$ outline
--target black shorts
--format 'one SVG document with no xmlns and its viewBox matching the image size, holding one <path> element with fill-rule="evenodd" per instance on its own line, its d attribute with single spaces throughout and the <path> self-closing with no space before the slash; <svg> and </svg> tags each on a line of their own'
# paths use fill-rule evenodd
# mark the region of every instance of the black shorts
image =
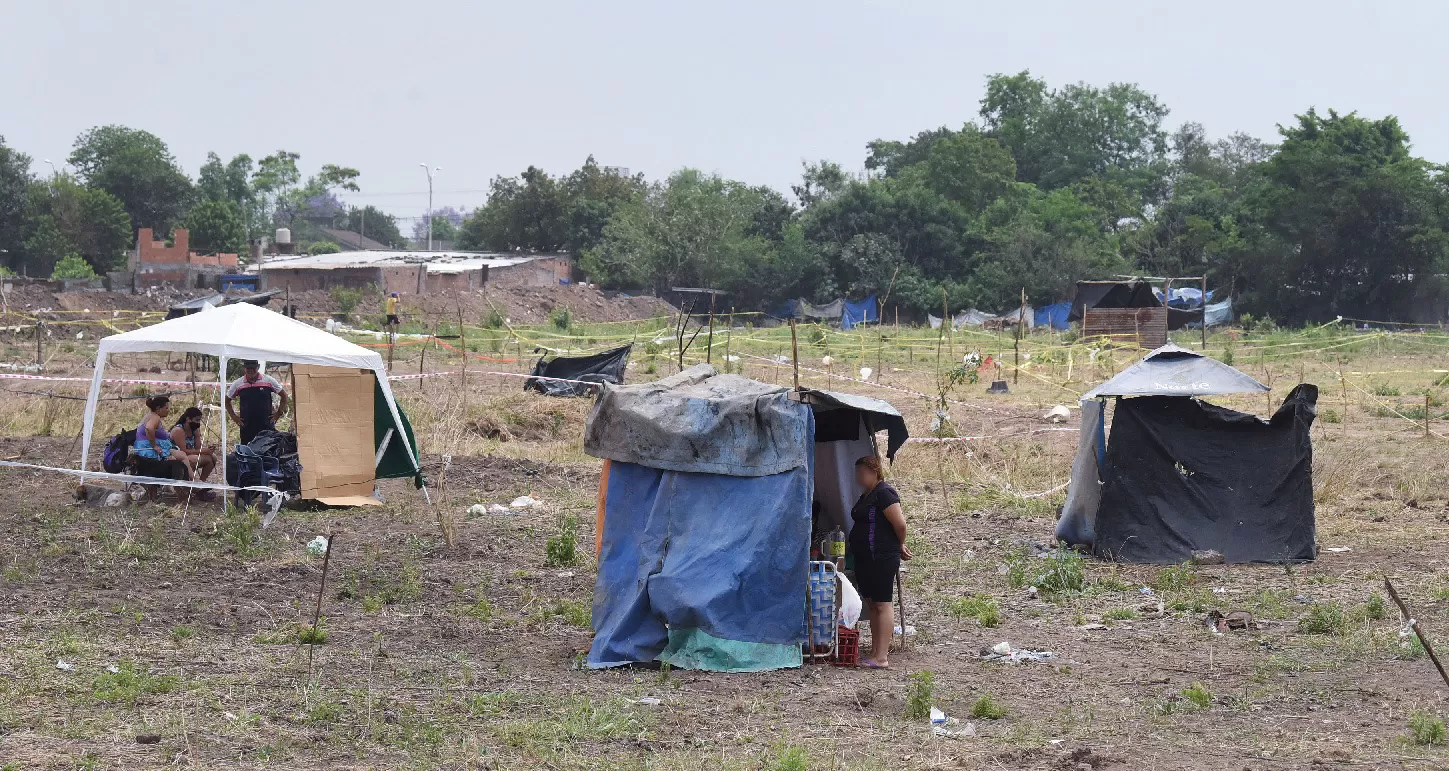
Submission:
<svg viewBox="0 0 1449 771">
<path fill-rule="evenodd" d="M 400 321 L 399 316 L 394 314 L 387 314 L 385 323 L 388 325 L 399 325 Z"/>
<path fill-rule="evenodd" d="M 897 573 L 900 566 L 901 559 L 898 553 L 874 555 L 863 551 L 855 553 L 854 560 L 856 587 L 863 598 L 876 602 L 888 603 L 893 601 L 893 592 Z"/>
</svg>

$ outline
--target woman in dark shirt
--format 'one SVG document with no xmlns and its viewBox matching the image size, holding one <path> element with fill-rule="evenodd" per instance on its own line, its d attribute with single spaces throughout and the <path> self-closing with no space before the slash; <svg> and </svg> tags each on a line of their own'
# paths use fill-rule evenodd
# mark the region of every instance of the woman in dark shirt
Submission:
<svg viewBox="0 0 1449 771">
<path fill-rule="evenodd" d="M 866 601 L 872 641 L 871 657 L 861 663 L 868 668 L 887 668 L 890 644 L 893 637 L 893 588 L 901 561 L 911 559 L 912 555 L 905 545 L 906 527 L 899 496 L 894 488 L 883 480 L 883 472 L 879 459 L 873 455 L 859 458 L 855 464 L 856 481 L 865 492 L 852 509 L 852 529 L 848 541 L 853 555 L 857 588 Z"/>
</svg>

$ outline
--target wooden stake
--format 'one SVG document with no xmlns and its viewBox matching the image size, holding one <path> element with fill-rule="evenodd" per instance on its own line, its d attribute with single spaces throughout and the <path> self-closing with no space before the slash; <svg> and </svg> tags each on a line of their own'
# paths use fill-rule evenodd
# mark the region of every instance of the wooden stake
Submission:
<svg viewBox="0 0 1449 771">
<path fill-rule="evenodd" d="M 799 377 L 798 354 L 798 344 L 795 319 L 790 320 L 791 341 L 794 390 L 801 391 Z"/>
<path fill-rule="evenodd" d="M 1399 595 L 1386 575 L 1383 582 L 1390 597 L 1400 610 L 1403 618 L 1414 632 L 1444 681 L 1449 686 L 1449 673 L 1447 673 L 1434 652 L 1429 640 L 1425 637 L 1417 621 Z"/>
<path fill-rule="evenodd" d="M 1202 324 L 1201 328 L 1202 332 L 1202 346 L 1204 354 L 1206 353 L 1208 336 L 1206 318 L 1207 296 L 1207 279 L 1206 270 L 1204 270 L 1201 287 L 1202 291 Z"/>
<path fill-rule="evenodd" d="M 325 585 L 330 559 L 330 554 L 336 537 L 335 533 L 330 532 L 325 536 L 327 544 L 324 553 L 324 560 L 316 603 L 311 628 L 315 635 L 320 618 L 320 612 L 325 592 Z M 312 656 L 316 646 L 314 642 L 308 646 L 309 660 L 309 680 L 310 678 Z"/>
<path fill-rule="evenodd" d="M 1431 401 L 1430 396 L 1426 391 L 1425 398 L 1425 415 L 1424 422 L 1425 438 L 1428 439 L 1431 437 L 1430 424 L 1430 415 Z"/>
<path fill-rule="evenodd" d="M 1019 383 L 1020 361 L 1020 343 L 1024 328 L 1024 320 L 1026 301 L 1026 294 L 1024 288 L 1021 291 L 1021 302 L 1018 321 L 1014 343 L 1014 361 L 1013 384 Z"/>
<path fill-rule="evenodd" d="M 710 293 L 709 328 L 707 342 L 706 363 L 712 363 L 712 355 L 716 298 L 716 294 Z"/>
<path fill-rule="evenodd" d="M 43 351 L 42 347 L 43 333 L 43 321 L 37 320 L 36 327 L 36 363 L 37 367 L 43 367 Z"/>
<path fill-rule="evenodd" d="M 728 327 L 726 335 L 725 348 L 725 369 L 728 373 L 731 368 L 731 347 L 733 326 L 733 321 L 735 310 L 732 305 L 729 312 Z"/>
<path fill-rule="evenodd" d="M 461 296 L 455 296 L 457 307 L 457 312 L 459 331 L 460 346 L 462 354 L 462 362 L 460 370 L 460 384 L 462 392 L 462 415 L 466 420 L 467 408 L 467 389 L 466 372 L 468 355 L 461 303 Z"/>
</svg>

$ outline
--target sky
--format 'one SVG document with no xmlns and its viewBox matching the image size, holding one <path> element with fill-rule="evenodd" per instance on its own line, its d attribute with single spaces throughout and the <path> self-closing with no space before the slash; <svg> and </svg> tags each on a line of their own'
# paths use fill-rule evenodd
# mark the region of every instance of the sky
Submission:
<svg viewBox="0 0 1449 771">
<path fill-rule="evenodd" d="M 986 76 L 1027 70 L 1051 84 L 1135 82 L 1169 106 L 1168 127 L 1199 121 L 1214 137 L 1240 130 L 1266 139 L 1308 107 L 1399 118 L 1422 157 L 1449 163 L 1449 47 L 1442 44 L 1449 3 L 1333 0 L 1295 2 L 1055 0 L 1016 3 L 952 1 L 700 2 L 507 2 L 448 0 L 309 2 L 265 0 L 0 0 L 0 19 L 9 30 L 0 49 L 0 137 L 32 158 L 37 173 L 66 158 L 77 135 L 95 125 L 121 124 L 157 133 L 193 177 L 208 153 L 261 157 L 282 148 L 300 154 L 304 173 L 328 162 L 358 168 L 361 192 L 343 196 L 350 204 L 371 204 L 401 217 L 419 217 L 428 209 L 427 180 L 420 163 L 441 168 L 434 183 L 434 206 L 476 207 L 485 201 L 489 180 L 537 165 L 556 175 L 574 170 L 588 157 L 656 179 L 686 165 L 787 192 L 806 160 L 830 159 L 859 171 L 867 142 L 975 119 Z"/>
</svg>

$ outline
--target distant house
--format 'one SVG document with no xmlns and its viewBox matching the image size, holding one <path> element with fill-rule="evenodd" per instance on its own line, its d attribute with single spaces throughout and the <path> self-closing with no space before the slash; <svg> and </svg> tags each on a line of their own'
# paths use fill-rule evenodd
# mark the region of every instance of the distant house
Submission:
<svg viewBox="0 0 1449 771">
<path fill-rule="evenodd" d="M 138 229 L 135 249 L 130 253 L 126 271 L 108 274 L 112 290 L 129 289 L 133 291 L 147 286 L 167 284 L 188 288 L 214 288 L 220 275 L 237 272 L 239 262 L 237 254 L 229 253 L 199 254 L 189 249 L 189 230 L 178 228 L 174 231 L 171 245 L 154 239 L 152 228 Z"/>
<path fill-rule="evenodd" d="M 380 291 L 418 294 L 479 289 L 491 281 L 514 285 L 537 286 L 555 285 L 573 279 L 574 261 L 569 254 L 530 255 L 484 252 L 368 250 L 315 255 L 283 255 L 268 257 L 258 267 L 260 291 L 289 288 L 297 291 L 376 286 Z"/>
</svg>

